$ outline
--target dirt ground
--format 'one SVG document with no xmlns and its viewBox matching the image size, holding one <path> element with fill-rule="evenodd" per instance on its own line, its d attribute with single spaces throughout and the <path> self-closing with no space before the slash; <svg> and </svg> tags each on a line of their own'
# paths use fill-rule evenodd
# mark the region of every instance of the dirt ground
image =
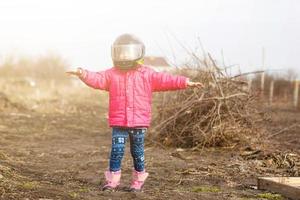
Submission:
<svg viewBox="0 0 300 200">
<path fill-rule="evenodd" d="M 17 108 L 0 112 L 0 199 L 6 200 L 15 199 L 29 200 L 34 199 L 64 199 L 171 199 L 202 199 L 206 200 L 231 199 L 264 199 L 259 195 L 266 192 L 256 190 L 256 176 L 286 175 L 298 175 L 298 169 L 297 156 L 300 151 L 300 133 L 299 128 L 291 128 L 262 142 L 262 144 L 239 148 L 205 149 L 201 152 L 195 152 L 183 149 L 167 148 L 156 145 L 148 139 L 145 150 L 146 162 L 146 168 L 150 175 L 145 185 L 144 191 L 140 193 L 125 192 L 130 183 L 132 164 L 128 143 L 126 155 L 123 161 L 122 170 L 122 182 L 120 191 L 114 192 L 103 192 L 100 188 L 104 181 L 103 172 L 107 169 L 110 146 L 110 129 L 107 125 L 106 114 L 107 101 L 103 103 L 90 101 L 86 103 L 71 102 L 59 106 L 60 112 L 43 112 L 32 109 L 23 109 Z M 296 123 L 300 124 L 300 111 L 275 107 L 270 109 L 272 118 L 266 124 L 269 135 L 277 132 Z M 289 157 L 294 163 L 293 167 L 284 161 L 279 165 L 275 165 L 276 158 L 280 158 L 281 154 Z M 71 105 L 82 109 L 62 112 Z M 54 106 L 58 101 L 53 101 Z"/>
</svg>

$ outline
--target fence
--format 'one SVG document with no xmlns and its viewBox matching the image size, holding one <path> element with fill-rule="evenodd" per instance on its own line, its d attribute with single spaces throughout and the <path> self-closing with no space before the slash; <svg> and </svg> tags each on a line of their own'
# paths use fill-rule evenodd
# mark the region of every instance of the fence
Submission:
<svg viewBox="0 0 300 200">
<path fill-rule="evenodd" d="M 300 108 L 299 101 L 299 88 L 300 80 L 289 81 L 287 80 L 279 79 L 275 79 L 268 77 L 266 80 L 264 77 L 264 87 L 262 87 L 262 75 L 259 79 L 249 80 L 249 87 L 251 87 L 251 89 L 257 89 L 261 91 L 261 98 L 267 101 L 269 105 L 271 105 L 275 102 L 282 102 L 282 101 L 292 106 L 297 109 L 299 109 Z"/>
</svg>

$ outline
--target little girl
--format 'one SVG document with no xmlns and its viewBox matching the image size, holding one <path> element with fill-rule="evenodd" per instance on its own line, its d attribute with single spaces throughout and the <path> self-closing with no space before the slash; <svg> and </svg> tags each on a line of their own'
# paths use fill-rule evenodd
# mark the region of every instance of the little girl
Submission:
<svg viewBox="0 0 300 200">
<path fill-rule="evenodd" d="M 130 150 L 133 160 L 134 167 L 132 177 L 132 182 L 130 188 L 131 191 L 141 191 L 148 174 L 145 170 L 144 161 L 144 139 L 147 129 L 150 125 L 152 92 L 161 91 L 184 89 L 190 86 L 203 86 L 198 82 L 190 82 L 187 77 L 170 75 L 171 74 L 157 72 L 143 65 L 143 58 L 145 54 L 145 45 L 136 37 L 129 34 L 123 34 L 116 39 L 111 48 L 111 54 L 114 66 L 108 70 L 97 72 L 92 72 L 79 68 L 75 71 L 70 71 L 66 73 L 78 76 L 84 83 L 91 87 L 97 89 L 109 91 L 109 124 L 112 129 L 112 145 L 109 166 L 109 170 L 105 172 L 106 183 L 103 187 L 103 190 L 114 190 L 120 185 L 121 171 L 121 162 L 124 154 L 125 146 L 128 136 L 130 141 Z"/>
</svg>

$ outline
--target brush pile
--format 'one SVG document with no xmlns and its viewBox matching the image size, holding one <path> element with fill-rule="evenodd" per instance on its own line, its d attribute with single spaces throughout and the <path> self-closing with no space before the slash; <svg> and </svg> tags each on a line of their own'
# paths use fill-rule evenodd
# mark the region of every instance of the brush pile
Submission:
<svg viewBox="0 0 300 200">
<path fill-rule="evenodd" d="M 1 92 L 0 93 L 0 112 L 6 111 L 15 112 L 19 110 L 24 110 L 25 108 L 21 105 L 10 101 L 10 100 L 5 93 Z"/>
<path fill-rule="evenodd" d="M 199 149 L 204 147 L 221 146 L 230 146 L 249 141 L 249 139 L 254 137 L 257 133 L 256 122 L 261 121 L 262 117 L 257 111 L 254 104 L 255 100 L 248 87 L 247 81 L 243 80 L 240 76 L 231 77 L 226 73 L 226 69 L 219 68 L 209 54 L 209 59 L 199 60 L 191 66 L 190 64 L 187 69 L 180 70 L 179 73 L 189 77 L 194 81 L 199 81 L 205 85 L 204 88 L 197 88 L 159 94 L 157 101 L 157 111 L 153 121 L 154 125 L 152 131 L 153 140 L 158 141 L 168 146 Z"/>
</svg>

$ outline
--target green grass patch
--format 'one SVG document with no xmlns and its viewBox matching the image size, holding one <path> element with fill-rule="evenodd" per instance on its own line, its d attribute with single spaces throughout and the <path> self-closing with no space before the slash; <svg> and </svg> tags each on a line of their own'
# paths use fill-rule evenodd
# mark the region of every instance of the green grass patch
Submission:
<svg viewBox="0 0 300 200">
<path fill-rule="evenodd" d="M 217 187 L 211 186 L 195 186 L 197 187 L 193 187 L 191 191 L 194 192 L 198 192 L 196 193 L 203 192 L 213 192 L 211 193 L 221 192 L 221 189 Z"/>
<path fill-rule="evenodd" d="M 86 193 L 90 191 L 89 188 L 83 188 L 85 187 L 81 188 L 77 191 L 81 193 Z"/>
<path fill-rule="evenodd" d="M 74 199 L 78 198 L 79 196 L 79 194 L 75 192 L 69 192 L 69 196 Z"/>
<path fill-rule="evenodd" d="M 269 200 L 281 200 L 285 199 L 282 197 L 283 196 L 279 194 L 265 193 L 260 193 L 262 194 L 258 194 L 257 197 L 260 198 L 261 198 Z"/>
<path fill-rule="evenodd" d="M 32 190 L 37 188 L 38 187 L 38 183 L 34 181 L 35 182 L 27 182 L 23 183 L 22 188 L 26 189 L 27 190 Z"/>
</svg>

